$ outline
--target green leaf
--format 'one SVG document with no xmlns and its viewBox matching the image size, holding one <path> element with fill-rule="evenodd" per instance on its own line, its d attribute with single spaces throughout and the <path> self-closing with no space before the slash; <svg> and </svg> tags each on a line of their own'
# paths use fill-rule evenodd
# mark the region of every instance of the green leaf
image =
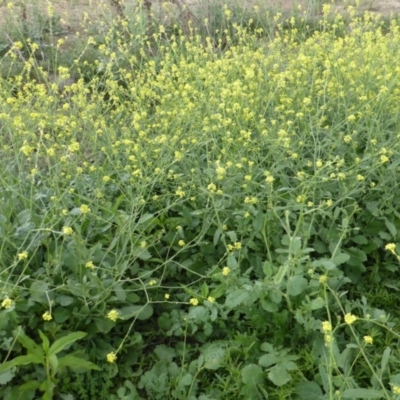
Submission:
<svg viewBox="0 0 400 400">
<path fill-rule="evenodd" d="M 49 339 L 45 336 L 41 330 L 39 330 L 39 336 L 41 337 L 42 341 L 42 346 L 45 353 L 47 354 L 49 350 L 50 344 Z"/>
<path fill-rule="evenodd" d="M 333 259 L 333 263 L 334 262 L 336 266 L 338 266 L 346 262 L 350 259 L 350 255 L 345 253 L 339 253 L 338 255 L 337 253 Z"/>
<path fill-rule="evenodd" d="M 264 374 L 262 369 L 260 366 L 253 364 L 248 364 L 241 370 L 241 374 L 242 382 L 247 386 L 255 386 L 264 382 Z"/>
<path fill-rule="evenodd" d="M 386 218 L 385 219 L 385 224 L 388 230 L 389 230 L 393 237 L 396 237 L 397 233 L 397 229 L 396 229 L 395 225 Z"/>
<path fill-rule="evenodd" d="M 225 360 L 226 350 L 218 343 L 212 343 L 212 344 L 204 346 L 201 352 L 204 358 L 204 368 L 211 370 L 216 370 L 222 366 Z"/>
<path fill-rule="evenodd" d="M 119 313 L 122 318 L 125 319 L 129 319 L 135 317 L 139 320 L 145 320 L 149 318 L 153 315 L 153 309 L 152 304 L 148 303 L 144 305 L 138 305 L 130 306 L 119 309 Z"/>
<path fill-rule="evenodd" d="M 62 351 L 69 345 L 83 338 L 88 334 L 84 332 L 75 332 L 70 334 L 69 334 L 59 339 L 52 344 L 49 350 L 49 355 L 53 355 L 57 354 Z"/>
<path fill-rule="evenodd" d="M 385 395 L 382 391 L 379 391 L 371 389 L 347 389 L 342 393 L 342 397 L 345 399 L 379 399 L 386 396 Z"/>
<path fill-rule="evenodd" d="M 282 365 L 276 365 L 276 366 L 272 368 L 268 374 L 268 378 L 277 386 L 282 386 L 284 385 L 291 380 L 290 374 L 287 371 Z"/>
<path fill-rule="evenodd" d="M 4 385 L 6 384 L 14 378 L 16 370 L 16 368 L 14 367 L 0 374 L 0 385 Z"/>
<path fill-rule="evenodd" d="M 336 265 L 334 261 L 324 258 L 320 259 L 319 259 L 312 262 L 312 265 L 315 267 L 323 267 L 327 270 L 332 270 L 336 268 Z"/>
<path fill-rule="evenodd" d="M 313 382 L 303 382 L 297 385 L 296 390 L 296 394 L 299 396 L 300 400 L 323 400 L 324 396 L 322 390 L 318 384 L 316 382 L 312 381 Z"/>
<path fill-rule="evenodd" d="M 147 261 L 148 260 L 152 257 L 150 252 L 146 249 L 140 249 L 139 253 L 137 255 L 138 258 L 143 261 Z"/>
<path fill-rule="evenodd" d="M 205 282 L 204 281 L 201 287 L 201 294 L 203 298 L 207 298 L 209 293 L 209 289 L 207 283 Z"/>
<path fill-rule="evenodd" d="M 28 353 L 33 354 L 40 357 L 44 358 L 44 353 L 42 348 L 26 335 L 22 330 L 23 329 L 19 329 L 19 330 L 15 332 L 17 340 L 21 343 L 20 344 L 28 350 Z"/>
<path fill-rule="evenodd" d="M 321 308 L 325 306 L 325 301 L 322 297 L 318 297 L 314 299 L 310 302 L 310 305 L 312 310 L 316 310 Z"/>
<path fill-rule="evenodd" d="M 391 352 L 391 348 L 389 347 L 387 347 L 384 351 L 382 356 L 381 365 L 380 375 L 382 378 L 382 375 L 386 368 L 390 357 Z"/>
<path fill-rule="evenodd" d="M 59 363 L 58 368 L 68 367 L 73 369 L 77 368 L 84 369 L 88 369 L 101 370 L 101 368 L 100 368 L 93 363 L 89 361 L 84 360 L 84 359 L 69 355 L 67 355 L 59 359 Z"/>
<path fill-rule="evenodd" d="M 26 355 L 17 357 L 10 361 L 5 362 L 0 365 L 0 373 L 8 370 L 14 367 L 22 365 L 27 365 L 33 363 L 40 364 L 44 362 L 43 358 L 33 354 L 28 354 L 30 355 Z"/>
<path fill-rule="evenodd" d="M 307 289 L 308 285 L 308 281 L 303 276 L 299 275 L 295 275 L 290 278 L 289 279 L 287 283 L 287 291 L 290 296 L 295 296 L 299 295 L 305 291 Z"/>
<path fill-rule="evenodd" d="M 289 268 L 289 266 L 288 262 L 285 262 L 284 265 L 280 266 L 278 271 L 274 278 L 274 281 L 275 285 L 279 285 L 282 281 L 286 274 Z"/>
<path fill-rule="evenodd" d="M 48 356 L 48 360 L 50 365 L 52 369 L 53 375 L 55 375 L 56 374 L 58 370 L 58 366 L 59 364 L 57 356 L 53 354 L 53 355 Z"/>
<path fill-rule="evenodd" d="M 234 255 L 232 254 L 230 254 L 227 258 L 227 266 L 232 270 L 236 269 L 237 265 L 238 264 L 236 259 Z"/>
</svg>

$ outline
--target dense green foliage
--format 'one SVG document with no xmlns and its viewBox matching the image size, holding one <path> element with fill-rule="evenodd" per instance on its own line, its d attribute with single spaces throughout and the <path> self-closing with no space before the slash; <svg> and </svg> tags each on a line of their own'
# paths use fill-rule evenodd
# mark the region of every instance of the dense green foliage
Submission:
<svg viewBox="0 0 400 400">
<path fill-rule="evenodd" d="M 38 66 L 34 42 L 15 42 L 0 62 L 10 67 L 10 74 L 0 79 L 0 290 L 0 396 L 5 399 L 138 399 L 400 399 L 398 282 L 400 211 L 399 164 L 400 139 L 399 25 L 394 21 L 387 27 L 369 13 L 346 24 L 340 14 L 328 20 L 329 8 L 325 7 L 325 16 L 314 31 L 299 31 L 294 19 L 278 25 L 273 39 L 265 40 L 263 28 L 229 24 L 231 11 L 223 10 L 228 30 L 215 40 L 193 30 L 187 34 L 159 25 L 150 38 L 140 10 L 125 19 L 119 19 L 102 40 L 90 37 L 81 57 L 71 66 L 57 65 L 55 78 Z M 82 59 L 90 50 L 99 56 L 91 65 Z M 22 70 L 15 75 L 14 63 Z"/>
</svg>

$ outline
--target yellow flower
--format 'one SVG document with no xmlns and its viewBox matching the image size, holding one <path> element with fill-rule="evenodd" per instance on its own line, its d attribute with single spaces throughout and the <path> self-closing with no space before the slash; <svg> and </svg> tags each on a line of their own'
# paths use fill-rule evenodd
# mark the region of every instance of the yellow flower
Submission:
<svg viewBox="0 0 400 400">
<path fill-rule="evenodd" d="M 80 206 L 80 210 L 82 213 L 83 214 L 91 213 L 89 212 L 91 211 L 90 208 L 86 205 L 84 204 Z"/>
<path fill-rule="evenodd" d="M 389 160 L 389 159 L 386 155 L 382 155 L 380 158 L 380 160 L 382 164 L 388 162 Z"/>
<path fill-rule="evenodd" d="M 170 296 L 171 295 L 167 293 L 167 294 L 164 295 L 164 298 L 167 300 L 169 300 Z"/>
<path fill-rule="evenodd" d="M 116 361 L 117 357 L 115 353 L 113 352 L 111 352 L 107 354 L 106 359 L 107 357 L 107 362 L 112 363 L 114 363 Z"/>
<path fill-rule="evenodd" d="M 393 389 L 392 390 L 394 394 L 400 394 L 400 387 L 398 386 L 393 386 Z"/>
<path fill-rule="evenodd" d="M 215 302 L 215 298 L 211 296 L 210 295 L 207 299 L 210 303 L 214 303 Z"/>
<path fill-rule="evenodd" d="M 330 322 L 328 321 L 323 321 L 322 324 L 322 328 L 323 332 L 331 332 L 332 330 L 332 326 Z"/>
<path fill-rule="evenodd" d="M 367 344 L 373 344 L 373 338 L 371 336 L 367 335 L 368 336 L 364 336 L 364 342 Z"/>
<path fill-rule="evenodd" d="M 52 320 L 52 316 L 49 311 L 46 311 L 42 316 L 43 320 L 47 321 L 51 321 Z"/>
<path fill-rule="evenodd" d="M 330 198 L 329 200 L 326 201 L 326 205 L 329 207 L 332 206 L 333 202 Z"/>
<path fill-rule="evenodd" d="M 265 178 L 267 179 L 265 179 L 268 184 L 272 184 L 274 181 L 275 180 L 273 176 L 271 175 L 270 175 Z"/>
<path fill-rule="evenodd" d="M 94 269 L 95 267 L 94 263 L 92 261 L 88 261 L 85 265 L 86 268 L 90 269 Z"/>
<path fill-rule="evenodd" d="M 66 235 L 72 235 L 73 231 L 73 229 L 71 227 L 65 226 L 62 228 L 62 232 Z"/>
<path fill-rule="evenodd" d="M 191 298 L 189 302 L 191 305 L 196 306 L 198 305 L 199 301 L 195 298 Z"/>
<path fill-rule="evenodd" d="M 107 183 L 108 182 L 111 180 L 110 176 L 104 176 L 103 178 L 103 182 Z"/>
<path fill-rule="evenodd" d="M 225 276 L 226 276 L 231 272 L 230 268 L 226 266 L 226 268 L 225 266 L 222 270 L 222 274 Z"/>
<path fill-rule="evenodd" d="M 114 309 L 112 310 L 107 314 L 107 318 L 114 322 L 119 318 L 119 314 L 117 310 Z"/>
<path fill-rule="evenodd" d="M 353 324 L 357 319 L 357 317 L 356 316 L 351 314 L 352 313 L 347 313 L 344 318 L 346 323 L 349 325 Z"/>
<path fill-rule="evenodd" d="M 156 285 L 157 281 L 156 283 L 156 280 L 152 279 L 154 280 L 150 280 L 149 283 L 149 285 L 152 286 Z"/>
<path fill-rule="evenodd" d="M 238 250 L 240 250 L 242 246 L 240 242 L 235 242 L 234 244 L 234 248 Z"/>
<path fill-rule="evenodd" d="M 395 253 L 396 248 L 396 244 L 394 243 L 390 243 L 385 246 L 385 250 L 387 250 L 393 253 Z"/>
<path fill-rule="evenodd" d="M 318 159 L 315 164 L 317 166 L 315 167 L 321 168 L 323 165 L 323 163 L 321 159 Z"/>
<path fill-rule="evenodd" d="M 23 252 L 17 254 L 18 261 L 20 261 L 28 258 L 28 254 L 27 251 L 23 251 Z"/>
<path fill-rule="evenodd" d="M 7 297 L 2 301 L 1 306 L 1 307 L 7 309 L 11 308 L 14 304 L 14 301 Z"/>
<path fill-rule="evenodd" d="M 332 335 L 328 334 L 327 333 L 324 337 L 325 343 L 327 344 L 331 343 L 333 339 Z"/>
<path fill-rule="evenodd" d="M 215 184 L 212 183 L 208 185 L 207 188 L 209 191 L 214 192 L 215 192 L 217 188 Z"/>
<path fill-rule="evenodd" d="M 325 284 L 327 281 L 327 276 L 325 275 L 323 275 L 319 277 L 319 282 L 323 284 Z"/>
<path fill-rule="evenodd" d="M 181 247 L 183 247 L 185 244 L 184 240 L 179 240 L 178 245 Z"/>
</svg>

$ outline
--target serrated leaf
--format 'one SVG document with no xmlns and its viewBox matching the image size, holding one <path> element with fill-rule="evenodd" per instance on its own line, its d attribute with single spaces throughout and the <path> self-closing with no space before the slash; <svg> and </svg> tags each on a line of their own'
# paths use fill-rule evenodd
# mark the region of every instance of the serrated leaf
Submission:
<svg viewBox="0 0 400 400">
<path fill-rule="evenodd" d="M 142 215 L 138 221 L 137 223 L 138 225 L 142 224 L 146 222 L 155 216 L 153 215 L 155 214 L 151 214 L 147 213 L 147 214 Z"/>
<path fill-rule="evenodd" d="M 249 293 L 245 290 L 241 289 L 237 289 L 227 295 L 226 299 L 225 304 L 231 308 L 234 308 L 238 306 L 238 305 L 245 304 L 249 298 Z"/>
<path fill-rule="evenodd" d="M 137 255 L 138 258 L 143 261 L 147 261 L 148 260 L 152 257 L 150 252 L 146 249 L 140 249 L 139 253 Z"/>
<path fill-rule="evenodd" d="M 87 369 L 101 370 L 101 368 L 100 368 L 93 363 L 89 361 L 84 360 L 84 359 L 69 355 L 67 355 L 59 359 L 59 363 L 58 367 L 60 368 L 67 367 L 74 369 L 76 368 Z"/>
<path fill-rule="evenodd" d="M 84 332 L 74 332 L 63 337 L 54 342 L 50 347 L 48 355 L 54 355 L 59 353 L 64 350 L 67 346 L 83 338 L 88 334 Z"/>
<path fill-rule="evenodd" d="M 359 388 L 361 389 L 349 389 L 345 390 L 342 394 L 343 399 L 378 399 L 385 397 L 385 394 L 381 391 L 379 391 L 371 389 L 365 389 Z"/>
<path fill-rule="evenodd" d="M 4 385 L 11 381 L 14 377 L 15 376 L 16 368 L 14 367 L 0 374 L 0 385 Z"/>
</svg>

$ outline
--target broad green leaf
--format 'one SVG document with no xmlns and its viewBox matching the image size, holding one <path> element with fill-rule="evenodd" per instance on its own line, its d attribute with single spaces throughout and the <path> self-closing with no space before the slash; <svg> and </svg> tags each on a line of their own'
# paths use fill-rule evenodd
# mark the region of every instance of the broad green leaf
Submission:
<svg viewBox="0 0 400 400">
<path fill-rule="evenodd" d="M 17 357 L 12 360 L 0 364 L 0 373 L 8 370 L 14 367 L 22 365 L 27 365 L 33 363 L 40 364 L 44 362 L 43 358 L 33 354 L 28 354 L 30 355 L 26 355 Z"/>
<path fill-rule="evenodd" d="M 310 302 L 310 305 L 312 310 L 316 310 L 321 308 L 324 307 L 325 303 L 325 301 L 322 297 L 318 297 L 314 299 Z"/>
<path fill-rule="evenodd" d="M 282 386 L 284 385 L 291 380 L 290 374 L 287 371 L 282 365 L 276 365 L 276 366 L 272 368 L 268 374 L 268 378 L 276 385 L 278 386 Z"/>
<path fill-rule="evenodd" d="M 287 283 L 287 291 L 290 296 L 295 296 L 299 295 L 305 291 L 307 289 L 308 285 L 308 281 L 304 277 L 299 275 L 295 275 L 290 278 L 289 279 Z"/>
<path fill-rule="evenodd" d="M 264 381 L 264 374 L 262 369 L 260 366 L 253 364 L 248 364 L 241 370 L 241 374 L 242 382 L 247 386 L 257 386 L 258 384 L 262 384 Z"/>
<path fill-rule="evenodd" d="M 323 400 L 324 396 L 322 391 L 320 387 L 316 382 L 312 381 L 313 382 L 303 382 L 297 385 L 296 390 L 296 394 L 299 396 L 300 400 Z"/>
<path fill-rule="evenodd" d="M 336 264 L 331 260 L 324 258 L 320 259 L 318 259 L 312 262 L 312 265 L 315 267 L 323 267 L 327 270 L 332 270 L 336 268 Z"/>
<path fill-rule="evenodd" d="M 101 368 L 100 368 L 93 363 L 89 361 L 84 360 L 84 359 L 69 355 L 67 355 L 57 360 L 59 361 L 58 368 L 68 367 L 73 369 L 77 368 L 82 369 L 88 369 L 101 370 Z"/>
<path fill-rule="evenodd" d="M 23 347 L 25 347 L 28 351 L 28 353 L 33 354 L 40 357 L 44 357 L 44 353 L 42 348 L 26 335 L 22 330 L 23 329 L 20 329 L 14 333 L 17 335 L 17 339 Z"/>
<path fill-rule="evenodd" d="M 49 355 L 54 355 L 64 350 L 64 348 L 73 343 L 83 338 L 88 334 L 84 332 L 75 332 L 70 334 L 69 334 L 59 339 L 52 344 L 49 350 Z"/>
<path fill-rule="evenodd" d="M 16 370 L 16 368 L 14 367 L 2 373 L 0 373 L 0 385 L 4 385 L 6 384 L 14 378 Z"/>
<path fill-rule="evenodd" d="M 349 400 L 358 399 L 379 399 L 385 397 L 385 394 L 381 391 L 379 391 L 371 389 L 347 389 L 342 393 L 342 397 L 345 399 L 351 399 Z"/>
<path fill-rule="evenodd" d="M 343 253 L 339 253 L 338 255 L 337 253 L 333 259 L 333 263 L 334 262 L 336 266 L 338 266 L 348 261 L 350 258 L 349 254 Z"/>
<path fill-rule="evenodd" d="M 212 344 L 204 346 L 201 351 L 201 354 L 204 358 L 204 368 L 211 370 L 216 370 L 222 366 L 224 362 L 226 353 L 226 349 L 222 347 L 219 343 L 212 343 Z"/>
</svg>

